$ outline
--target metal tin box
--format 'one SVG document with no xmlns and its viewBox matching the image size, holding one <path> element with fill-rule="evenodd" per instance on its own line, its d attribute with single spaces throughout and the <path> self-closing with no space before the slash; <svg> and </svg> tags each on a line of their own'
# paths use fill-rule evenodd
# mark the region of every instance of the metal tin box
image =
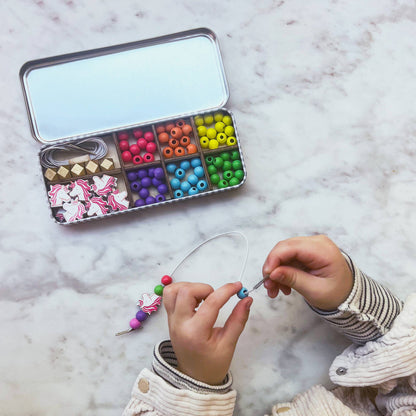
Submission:
<svg viewBox="0 0 416 416">
<path fill-rule="evenodd" d="M 223 107 L 230 97 L 217 39 L 212 31 L 202 28 L 146 40 L 27 62 L 19 71 L 32 134 L 35 139 L 43 143 L 39 156 L 52 216 L 59 224 L 77 223 L 221 192 L 240 187 L 246 181 L 246 172 L 234 118 L 231 112 Z"/>
</svg>

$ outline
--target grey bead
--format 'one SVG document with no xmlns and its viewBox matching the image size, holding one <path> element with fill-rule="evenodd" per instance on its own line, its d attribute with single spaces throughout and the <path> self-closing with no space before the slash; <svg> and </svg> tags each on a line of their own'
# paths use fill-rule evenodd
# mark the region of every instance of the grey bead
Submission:
<svg viewBox="0 0 416 416">
<path fill-rule="evenodd" d="M 336 374 L 339 375 L 345 375 L 347 373 L 347 369 L 343 367 L 339 367 L 336 371 Z"/>
</svg>

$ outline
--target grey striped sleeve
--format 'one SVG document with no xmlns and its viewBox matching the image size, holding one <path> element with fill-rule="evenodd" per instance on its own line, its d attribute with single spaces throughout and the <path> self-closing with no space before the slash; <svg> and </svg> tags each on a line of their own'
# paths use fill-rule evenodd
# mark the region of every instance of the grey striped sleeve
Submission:
<svg viewBox="0 0 416 416">
<path fill-rule="evenodd" d="M 221 385 L 210 385 L 194 379 L 177 370 L 177 359 L 170 340 L 166 340 L 161 342 L 155 346 L 152 366 L 154 372 L 176 388 L 190 390 L 202 394 L 216 393 L 220 394 L 229 392 L 231 389 L 232 381 L 232 377 L 229 371 Z"/>
<path fill-rule="evenodd" d="M 354 279 L 354 286 L 348 298 L 334 311 L 324 311 L 310 306 L 317 314 L 325 319 L 330 325 L 334 327 L 355 343 L 362 344 L 378 338 L 388 332 L 395 318 L 401 311 L 403 306 L 402 302 L 387 289 L 366 275 L 357 268 L 349 256 L 344 253 L 343 254 L 352 272 Z"/>
</svg>

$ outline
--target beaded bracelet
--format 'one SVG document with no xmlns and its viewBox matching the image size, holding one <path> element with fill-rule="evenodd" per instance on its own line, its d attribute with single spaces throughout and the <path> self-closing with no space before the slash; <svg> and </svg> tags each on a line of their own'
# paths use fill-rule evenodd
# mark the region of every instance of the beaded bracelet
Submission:
<svg viewBox="0 0 416 416">
<path fill-rule="evenodd" d="M 161 284 L 155 286 L 153 294 L 143 293 L 137 304 L 140 308 L 135 317 L 130 320 L 129 324 L 130 328 L 127 330 L 119 332 L 115 334 L 117 336 L 125 334 L 142 327 L 142 323 L 147 319 L 150 314 L 157 311 L 161 303 L 164 287 L 172 283 L 174 279 L 171 277 L 184 261 L 190 257 L 197 250 L 207 243 L 217 238 L 228 235 L 235 234 L 242 236 L 244 238 L 246 245 L 246 253 L 239 281 L 244 273 L 248 257 L 248 241 L 245 235 L 237 231 L 231 231 L 216 235 L 204 241 L 188 253 L 179 263 L 174 269 L 171 275 L 164 275 L 161 279 Z M 244 287 L 237 293 L 238 298 L 242 299 L 248 296 L 253 291 L 260 287 L 268 278 L 268 277 L 261 279 L 250 291 Z"/>
</svg>

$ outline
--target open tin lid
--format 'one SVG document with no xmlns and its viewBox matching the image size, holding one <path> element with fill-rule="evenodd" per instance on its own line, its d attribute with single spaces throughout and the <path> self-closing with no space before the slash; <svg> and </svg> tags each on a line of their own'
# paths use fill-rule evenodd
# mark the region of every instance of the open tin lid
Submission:
<svg viewBox="0 0 416 416">
<path fill-rule="evenodd" d="M 98 49 L 69 54 L 27 62 L 20 70 L 20 75 L 32 133 L 36 140 L 45 143 L 51 143 L 58 140 L 103 133 L 113 130 L 118 130 L 141 124 L 149 124 L 163 120 L 212 110 L 223 107 L 229 98 L 229 92 L 216 35 L 208 29 L 201 28 L 156 38 Z"/>
</svg>

